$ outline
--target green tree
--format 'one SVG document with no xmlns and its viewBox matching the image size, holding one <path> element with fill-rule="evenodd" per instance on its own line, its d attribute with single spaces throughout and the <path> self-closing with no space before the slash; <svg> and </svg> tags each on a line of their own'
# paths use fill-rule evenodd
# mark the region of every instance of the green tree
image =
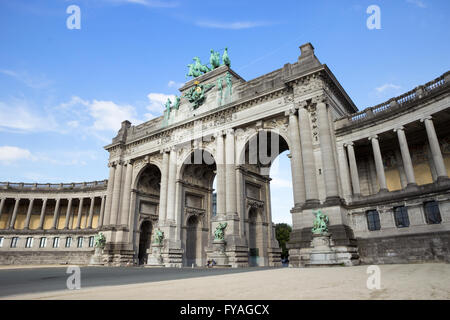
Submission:
<svg viewBox="0 0 450 320">
<path fill-rule="evenodd" d="M 290 234 L 292 230 L 291 226 L 285 223 L 280 223 L 275 225 L 276 239 L 278 240 L 280 248 L 282 249 L 281 258 L 283 259 L 288 257 L 289 255 L 287 247 L 286 249 L 286 244 L 289 240 L 290 238 Z"/>
</svg>

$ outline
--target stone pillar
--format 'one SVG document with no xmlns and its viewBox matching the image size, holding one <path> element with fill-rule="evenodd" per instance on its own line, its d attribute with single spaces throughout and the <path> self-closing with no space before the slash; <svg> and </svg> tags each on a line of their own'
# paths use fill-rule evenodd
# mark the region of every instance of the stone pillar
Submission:
<svg viewBox="0 0 450 320">
<path fill-rule="evenodd" d="M 107 191 L 105 207 L 105 212 L 103 225 L 108 225 L 111 223 L 109 223 L 111 212 L 112 201 L 113 195 L 114 180 L 115 174 L 115 167 L 114 163 L 110 162 L 108 165 L 110 169 L 109 170 L 109 177 L 107 185 Z"/>
<path fill-rule="evenodd" d="M 226 171 L 224 149 L 224 142 L 223 133 L 222 131 L 216 134 L 216 158 L 217 178 L 216 182 L 217 192 L 216 205 L 217 217 L 226 215 Z"/>
<path fill-rule="evenodd" d="M 59 213 L 60 202 L 60 198 L 59 197 L 56 201 L 55 207 L 54 211 L 53 220 L 52 228 L 53 230 L 57 228 L 58 217 Z"/>
<path fill-rule="evenodd" d="M 99 218 L 97 228 L 101 228 L 103 225 L 104 215 L 105 209 L 106 195 L 105 195 L 101 197 L 101 204 Z"/>
<path fill-rule="evenodd" d="M 85 199 L 81 198 L 79 200 L 78 214 L 77 216 L 76 229 L 80 229 L 81 223 L 82 212 L 83 204 L 83 200 Z"/>
<path fill-rule="evenodd" d="M 41 230 L 42 230 L 44 225 L 45 215 L 47 200 L 49 199 L 45 198 L 44 197 L 41 210 L 40 219 L 38 229 Z"/>
<path fill-rule="evenodd" d="M 349 142 L 351 143 L 346 144 L 349 162 L 351 180 L 352 184 L 353 194 L 357 196 L 361 195 L 359 176 L 358 171 L 355 154 L 354 151 L 353 142 Z"/>
<path fill-rule="evenodd" d="M 425 125 L 426 130 L 430 148 L 434 164 L 436 169 L 437 175 L 437 181 L 448 178 L 446 169 L 441 151 L 439 143 L 431 116 L 429 116 L 422 119 L 421 120 Z"/>
<path fill-rule="evenodd" d="M 225 143 L 226 171 L 226 214 L 232 216 L 237 215 L 236 185 L 236 174 L 235 151 L 235 138 L 233 129 L 227 130 Z"/>
<path fill-rule="evenodd" d="M 317 182 L 316 177 L 316 173 L 315 160 L 313 150 L 311 130 L 308 112 L 303 106 L 298 109 L 299 115 L 300 137 L 301 144 L 303 163 L 304 177 L 305 183 L 306 199 L 305 204 L 312 206 L 319 205 Z"/>
<path fill-rule="evenodd" d="M 118 161 L 116 165 L 116 168 L 114 180 L 114 186 L 112 200 L 111 210 L 111 214 L 109 224 L 112 225 L 116 225 L 118 222 L 118 218 L 120 207 L 119 209 L 121 197 L 122 177 L 123 163 L 122 161 Z"/>
<path fill-rule="evenodd" d="M 326 194 L 326 201 L 335 201 L 339 199 L 339 192 L 337 178 L 337 173 L 335 165 L 334 155 L 335 151 L 332 144 L 329 121 L 327 105 L 323 102 L 318 102 L 316 108 L 317 108 L 319 127 L 319 136 L 320 140 L 321 156 L 322 160 Z"/>
<path fill-rule="evenodd" d="M 340 170 L 340 176 L 342 188 L 343 195 L 347 198 L 352 196 L 351 181 L 348 162 L 347 153 L 345 150 L 345 143 L 344 145 L 340 144 L 337 148 L 338 158 L 338 163 Z"/>
<path fill-rule="evenodd" d="M 414 186 L 418 185 L 416 183 L 413 167 L 411 158 L 408 146 L 406 137 L 404 131 L 404 126 L 403 128 L 402 126 L 395 129 L 394 130 L 397 134 L 400 147 L 401 155 L 407 181 L 407 187 Z"/>
<path fill-rule="evenodd" d="M 29 228 L 30 221 L 32 212 L 33 205 L 34 203 L 34 199 L 30 199 L 29 205 L 28 208 L 25 222 L 23 230 L 28 230 Z"/>
<path fill-rule="evenodd" d="M 368 138 L 371 140 L 374 157 L 375 164 L 377 175 L 378 180 L 380 188 L 379 192 L 386 192 L 388 191 L 387 187 L 383 161 L 382 162 L 382 157 L 379 144 L 378 137 L 379 136 L 375 135 Z"/>
<path fill-rule="evenodd" d="M 6 198 L 2 198 L 0 202 L 0 219 L 2 214 L 3 213 L 4 205 L 6 201 Z"/>
<path fill-rule="evenodd" d="M 20 198 L 16 198 L 14 207 L 12 217 L 10 221 L 9 229 L 14 229 L 14 227 L 17 215 L 18 208 L 19 206 Z"/>
<path fill-rule="evenodd" d="M 159 204 L 159 223 L 163 223 L 166 219 L 167 213 L 167 189 L 168 183 L 169 161 L 169 153 L 165 150 L 162 151 L 163 155 L 162 167 L 161 176 L 160 201 Z"/>
<path fill-rule="evenodd" d="M 177 158 L 176 152 L 174 148 L 170 149 L 169 163 L 169 167 L 167 187 L 167 220 L 170 222 L 175 222 L 175 214 L 176 188 L 176 175 L 177 161 L 176 156 Z"/>
<path fill-rule="evenodd" d="M 131 183 L 133 172 L 133 165 L 131 160 L 126 163 L 126 170 L 124 186 L 123 198 L 122 207 L 120 215 L 120 224 L 128 226 L 128 222 L 130 206 L 131 190 Z"/>
<path fill-rule="evenodd" d="M 296 110 L 293 108 L 288 111 L 289 121 L 289 134 L 291 141 L 291 150 L 290 157 L 291 163 L 292 179 L 294 202 L 294 206 L 298 207 L 302 206 L 305 202 L 306 198 L 305 193 L 305 184 L 303 172 L 302 153 L 301 154 L 300 136 L 298 118 L 296 114 Z"/>
<path fill-rule="evenodd" d="M 87 222 L 87 228 L 91 229 L 92 228 L 92 224 L 94 211 L 95 197 L 91 197 L 90 200 L 90 205 L 89 214 Z"/>
<path fill-rule="evenodd" d="M 67 212 L 66 210 L 65 224 L 64 229 L 66 230 L 68 229 L 71 215 L 72 207 L 72 198 L 70 198 L 68 199 Z"/>
</svg>

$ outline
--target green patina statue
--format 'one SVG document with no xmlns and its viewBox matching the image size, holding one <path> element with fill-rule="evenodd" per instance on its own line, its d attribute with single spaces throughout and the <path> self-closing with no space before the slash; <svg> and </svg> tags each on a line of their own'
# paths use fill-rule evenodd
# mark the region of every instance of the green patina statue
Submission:
<svg viewBox="0 0 450 320">
<path fill-rule="evenodd" d="M 223 64 L 229 67 L 230 67 L 231 63 L 230 59 L 228 55 L 227 47 L 226 47 L 222 56 L 222 58 Z"/>
<path fill-rule="evenodd" d="M 94 246 L 97 248 L 104 248 L 106 243 L 106 239 L 103 233 L 100 233 L 94 237 Z"/>
<path fill-rule="evenodd" d="M 166 110 L 168 110 L 169 113 L 171 109 L 171 103 L 172 103 L 170 99 L 168 97 L 166 104 L 165 102 L 165 106 Z"/>
<path fill-rule="evenodd" d="M 229 96 L 233 95 L 232 94 L 232 78 L 230 73 L 228 71 L 225 77 L 227 85 L 227 88 Z"/>
<path fill-rule="evenodd" d="M 222 102 L 223 90 L 223 78 L 221 77 L 220 76 L 217 80 L 217 90 L 219 91 L 218 102 L 219 106 L 220 106 Z"/>
<path fill-rule="evenodd" d="M 223 222 L 225 223 L 219 223 L 214 232 L 214 240 L 224 240 L 225 233 L 224 229 L 225 230 L 227 226 L 227 222 Z"/>
<path fill-rule="evenodd" d="M 177 96 L 174 98 L 176 99 L 174 105 L 173 104 L 172 109 L 178 110 L 180 105 L 180 102 L 181 98 Z"/>
<path fill-rule="evenodd" d="M 205 84 L 207 85 L 200 84 L 197 80 L 194 84 L 194 86 L 189 89 L 184 95 L 188 100 L 189 102 L 193 103 L 194 110 L 196 109 L 204 102 L 205 98 L 205 93 L 213 87 L 214 87 L 214 84 Z"/>
<path fill-rule="evenodd" d="M 190 77 L 190 76 L 195 78 L 196 77 L 200 76 L 203 73 L 201 72 L 195 68 L 194 64 L 188 64 L 187 67 L 188 65 L 189 70 L 187 74 L 186 73 L 186 77 Z"/>
<path fill-rule="evenodd" d="M 312 211 L 315 216 L 315 218 L 313 224 L 312 233 L 315 234 L 324 234 L 328 232 L 328 227 L 329 219 L 327 215 L 323 214 L 321 210 L 316 210 L 318 211 Z"/>
<path fill-rule="evenodd" d="M 164 237 L 164 232 L 163 232 L 159 229 L 155 229 L 154 235 L 154 239 L 153 244 L 160 245 L 162 244 Z"/>
<path fill-rule="evenodd" d="M 220 56 L 219 52 L 216 52 L 212 49 L 211 48 L 210 62 L 212 69 L 216 69 L 217 68 L 221 65 L 220 62 Z"/>
</svg>

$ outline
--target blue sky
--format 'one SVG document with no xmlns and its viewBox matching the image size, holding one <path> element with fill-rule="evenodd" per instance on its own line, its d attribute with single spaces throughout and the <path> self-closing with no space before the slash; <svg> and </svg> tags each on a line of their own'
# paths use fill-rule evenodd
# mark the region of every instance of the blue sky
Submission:
<svg viewBox="0 0 450 320">
<path fill-rule="evenodd" d="M 360 109 L 377 104 L 435 78 L 449 69 L 450 56 L 449 23 L 450 1 L 425 0 L 367 1 L 346 0 L 290 1 L 205 1 L 117 0 L 48 1 L 0 0 L 0 181 L 49 182 L 65 182 L 107 179 L 107 153 L 103 148 L 115 134 L 122 120 L 127 119 L 135 124 L 159 115 L 167 95 L 177 94 L 177 86 L 185 81 L 186 66 L 194 55 L 206 62 L 210 49 L 221 50 L 227 45 L 234 70 L 247 81 L 281 67 L 287 62 L 295 62 L 299 54 L 299 45 L 310 41 L 315 47 L 317 58 L 328 65 L 349 95 Z M 281 155 L 280 168 L 275 174 L 272 193 L 275 221 L 290 221 L 290 170 L 286 155 Z M 81 8 L 81 30 L 69 30 L 66 26 L 66 8 L 73 3 Z M 367 6 L 377 4 L 381 10 L 381 30 L 369 30 L 366 26 Z"/>
</svg>

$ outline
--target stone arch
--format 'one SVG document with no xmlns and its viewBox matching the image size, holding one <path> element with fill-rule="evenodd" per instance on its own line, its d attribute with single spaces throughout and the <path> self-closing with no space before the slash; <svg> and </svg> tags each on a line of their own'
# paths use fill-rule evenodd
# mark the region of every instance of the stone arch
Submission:
<svg viewBox="0 0 450 320">
<path fill-rule="evenodd" d="M 152 159 L 151 158 L 148 162 L 143 159 L 142 159 L 135 162 L 135 168 L 139 169 L 138 170 L 134 169 L 134 171 L 132 183 L 132 189 L 137 189 L 137 184 L 142 174 L 148 167 L 153 165 L 154 166 L 158 168 L 161 173 L 162 171 L 162 166 L 160 162 Z M 142 163 L 138 162 L 142 161 Z"/>
</svg>

